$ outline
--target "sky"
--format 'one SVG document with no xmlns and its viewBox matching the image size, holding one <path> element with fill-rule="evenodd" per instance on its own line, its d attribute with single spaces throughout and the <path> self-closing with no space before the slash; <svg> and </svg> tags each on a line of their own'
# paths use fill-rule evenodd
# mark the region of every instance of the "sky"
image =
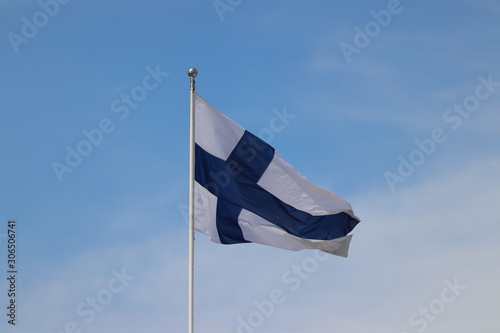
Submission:
<svg viewBox="0 0 500 333">
<path fill-rule="evenodd" d="M 136 1 L 5 0 L 0 3 L 0 139 L 0 332 L 13 333 L 187 332 L 188 232 L 187 228 L 189 117 L 189 67 L 198 68 L 196 91 L 215 108 L 272 145 L 306 178 L 348 200 L 361 221 L 354 230 L 348 259 L 309 250 L 294 252 L 256 244 L 219 245 L 197 232 L 195 244 L 195 332 L 246 333 L 352 332 L 359 333 L 498 332 L 500 200 L 500 4 L 495 0 L 268 1 L 232 0 Z M 15 274 L 8 273 L 8 244 L 15 231 Z M 11 301 L 16 302 L 13 318 L 9 314 Z M 9 221 L 16 221 L 10 232 Z"/>
</svg>

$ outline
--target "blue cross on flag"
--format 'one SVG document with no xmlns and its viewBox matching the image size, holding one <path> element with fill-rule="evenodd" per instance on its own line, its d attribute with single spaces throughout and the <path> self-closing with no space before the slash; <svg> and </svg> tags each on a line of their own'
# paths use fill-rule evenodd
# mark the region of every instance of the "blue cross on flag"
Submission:
<svg viewBox="0 0 500 333">
<path fill-rule="evenodd" d="M 195 179 L 194 198 L 195 229 L 209 236 L 213 242 L 229 244 L 253 242 L 289 250 L 317 249 L 347 258 L 348 250 L 352 235 L 348 235 L 360 220 L 353 212 L 350 204 L 341 197 L 311 183 L 299 173 L 272 147 L 264 141 L 249 132 L 216 110 L 195 93 L 194 99 L 195 117 Z"/>
</svg>

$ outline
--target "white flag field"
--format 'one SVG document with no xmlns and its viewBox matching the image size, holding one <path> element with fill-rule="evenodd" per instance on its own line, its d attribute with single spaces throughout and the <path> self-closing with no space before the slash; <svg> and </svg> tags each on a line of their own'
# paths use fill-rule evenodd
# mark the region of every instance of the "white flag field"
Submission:
<svg viewBox="0 0 500 333">
<path fill-rule="evenodd" d="M 207 234 L 214 243 L 231 244 L 253 242 L 289 250 L 316 249 L 347 258 L 348 250 L 352 235 L 348 235 L 360 220 L 354 214 L 350 204 L 339 196 L 313 184 L 298 172 L 271 146 L 216 110 L 195 92 L 194 102 L 195 114 L 195 177 L 194 200 L 195 230 Z"/>
</svg>

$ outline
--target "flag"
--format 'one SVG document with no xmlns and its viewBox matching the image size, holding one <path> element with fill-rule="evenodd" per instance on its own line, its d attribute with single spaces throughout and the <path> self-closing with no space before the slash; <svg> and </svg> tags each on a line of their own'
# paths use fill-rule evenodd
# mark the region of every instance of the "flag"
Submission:
<svg viewBox="0 0 500 333">
<path fill-rule="evenodd" d="M 213 242 L 225 244 L 247 243 L 252 242 L 289 250 L 317 249 L 346 258 L 352 235 L 348 235 L 360 220 L 354 214 L 350 204 L 341 197 L 311 183 L 299 173 L 269 144 L 249 132 L 210 106 L 202 97 L 195 93 L 194 98 L 195 120 L 195 171 L 194 194 L 194 229 L 207 235 Z"/>
</svg>

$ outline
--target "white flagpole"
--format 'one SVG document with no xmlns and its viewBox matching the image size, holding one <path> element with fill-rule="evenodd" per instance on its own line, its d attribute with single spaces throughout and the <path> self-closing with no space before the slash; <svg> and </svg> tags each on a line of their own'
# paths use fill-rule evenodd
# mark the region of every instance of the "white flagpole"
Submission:
<svg viewBox="0 0 500 333">
<path fill-rule="evenodd" d="M 194 188 L 195 166 L 195 123 L 194 104 L 195 82 L 195 78 L 199 72 L 193 67 L 188 70 L 188 75 L 190 78 L 190 139 L 189 150 L 190 148 L 189 157 L 189 210 L 188 214 L 189 222 L 189 240 L 188 244 L 189 248 L 188 261 L 189 270 L 188 279 L 188 333 L 193 333 L 194 313 L 194 236 Z"/>
</svg>

